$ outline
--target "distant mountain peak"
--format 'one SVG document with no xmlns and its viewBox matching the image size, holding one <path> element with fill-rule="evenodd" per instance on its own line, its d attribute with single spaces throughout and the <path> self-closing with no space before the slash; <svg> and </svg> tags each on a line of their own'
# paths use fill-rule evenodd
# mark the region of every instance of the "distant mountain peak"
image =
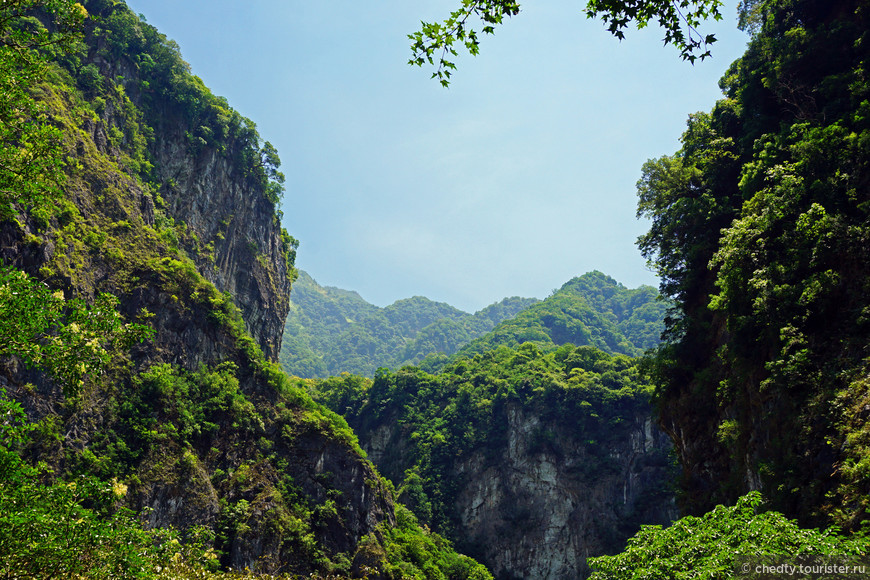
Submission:
<svg viewBox="0 0 870 580">
<path fill-rule="evenodd" d="M 657 301 L 657 292 L 650 286 L 629 289 L 600 271 L 592 271 L 569 280 L 544 301 L 532 298 L 510 297 L 469 314 L 448 304 L 420 296 L 401 299 L 383 308 L 368 303 L 355 292 L 331 287 L 320 287 L 307 273 L 301 273 L 291 296 L 293 307 L 287 321 L 280 360 L 287 372 L 303 377 L 325 377 L 347 372 L 369 376 L 379 367 L 397 368 L 409 364 L 429 366 L 429 360 L 442 362 L 456 353 L 472 354 L 505 344 L 513 346 L 529 341 L 554 347 L 563 343 L 589 344 L 612 353 L 636 355 L 657 344 L 662 328 L 665 304 Z"/>
</svg>

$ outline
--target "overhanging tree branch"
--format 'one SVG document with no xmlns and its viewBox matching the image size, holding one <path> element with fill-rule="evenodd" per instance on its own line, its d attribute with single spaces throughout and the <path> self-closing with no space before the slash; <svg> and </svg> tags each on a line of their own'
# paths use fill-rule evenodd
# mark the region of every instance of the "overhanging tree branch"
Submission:
<svg viewBox="0 0 870 580">
<path fill-rule="evenodd" d="M 707 19 L 721 20 L 722 0 L 588 0 L 584 11 L 589 18 L 602 18 L 609 32 L 620 39 L 624 38 L 626 29 L 633 21 L 638 28 L 645 28 L 652 21 L 656 21 L 665 30 L 664 43 L 674 45 L 680 52 L 680 57 L 692 63 L 710 57 L 710 47 L 716 40 L 715 35 L 704 35 L 697 28 Z M 480 22 L 479 31 L 485 34 L 494 34 L 495 26 L 503 23 L 505 17 L 516 16 L 520 11 L 520 4 L 513 0 L 462 0 L 462 5 L 442 22 L 422 22 L 420 30 L 410 35 L 412 54 L 409 64 L 420 66 L 427 64 L 437 67 L 431 76 L 438 79 L 442 86 L 449 86 L 451 76 L 456 67 L 453 57 L 459 55 L 455 45 L 461 42 L 470 54 L 477 55 L 479 51 L 478 29 L 470 25 L 469 21 L 476 16 Z"/>
</svg>

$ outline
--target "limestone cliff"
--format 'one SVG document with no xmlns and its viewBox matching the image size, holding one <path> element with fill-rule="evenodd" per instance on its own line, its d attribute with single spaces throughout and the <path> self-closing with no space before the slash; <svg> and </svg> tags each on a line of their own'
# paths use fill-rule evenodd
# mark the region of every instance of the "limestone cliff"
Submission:
<svg viewBox="0 0 870 580">
<path fill-rule="evenodd" d="M 273 204 L 263 194 L 255 194 L 251 182 L 237 170 L 217 148 L 204 148 L 193 152 L 184 136 L 191 130 L 179 116 L 168 112 L 154 120 L 156 138 L 150 148 L 159 179 L 164 185 L 161 191 L 169 215 L 189 228 L 203 245 L 213 244 L 212 254 L 197 260 L 200 272 L 220 291 L 229 293 L 241 310 L 248 331 L 257 341 L 264 353 L 272 360 L 277 360 L 284 324 L 289 307 L 290 279 L 285 260 L 281 228 L 276 218 Z"/>
<path fill-rule="evenodd" d="M 173 46 L 162 35 L 144 25 L 140 29 L 145 41 L 151 33 L 160 51 L 155 56 L 135 54 L 130 43 L 119 50 L 117 39 L 100 35 L 125 26 L 137 26 L 130 11 L 121 3 L 94 1 L 86 4 L 94 12 L 82 70 L 92 65 L 105 79 L 113 79 L 137 109 L 141 110 L 147 127 L 147 155 L 150 172 L 144 176 L 153 184 L 159 184 L 159 202 L 168 217 L 183 225 L 189 234 L 181 240 L 183 248 L 197 264 L 199 272 L 221 292 L 228 292 L 241 311 L 248 331 L 270 360 L 276 360 L 288 310 L 292 268 L 286 231 L 283 236 L 274 200 L 269 198 L 261 181 L 251 172 L 260 164 L 259 137 L 252 123 L 232 111 L 225 99 L 215 97 L 182 65 L 173 62 L 171 74 L 194 79 L 194 94 L 185 94 L 174 86 L 160 87 L 161 79 L 155 79 L 155 57 Z M 109 99 L 100 115 L 122 127 L 130 122 L 125 111 L 116 111 Z M 191 106 L 192 99 L 214 101 L 211 112 L 201 103 Z M 109 139 L 97 133 L 97 143 L 105 145 Z M 247 165 L 238 161 L 249 157 Z"/>
<path fill-rule="evenodd" d="M 567 346 L 547 355 L 529 343 L 514 351 L 506 348 L 458 361 L 435 376 L 410 367 L 378 375 L 370 386 L 355 386 L 353 377 L 323 381 L 318 388 L 323 401 L 345 412 L 370 460 L 400 489 L 400 500 L 413 509 L 421 520 L 452 539 L 459 550 L 486 564 L 499 579 L 567 580 L 588 576 L 587 558 L 621 550 L 625 541 L 644 524 L 666 524 L 677 517 L 672 487 L 676 475 L 670 439 L 654 424 L 647 390 L 632 359 L 622 355 L 612 356 L 592 348 Z"/>
<path fill-rule="evenodd" d="M 456 488 L 454 537 L 459 549 L 486 564 L 498 579 L 566 580 L 586 577 L 589 573 L 586 558 L 619 551 L 640 524 L 666 524 L 677 518 L 676 506 L 668 489 L 670 440 L 653 423 L 649 415 L 639 415 L 621 429 L 621 437 L 609 444 L 604 462 L 591 451 L 588 444 L 572 435 L 570 427 L 549 424 L 536 413 L 511 405 L 500 419 L 505 422 L 508 438 L 499 449 L 476 449 L 457 461 L 454 470 L 445 476 Z M 363 448 L 386 475 L 397 470 L 399 481 L 403 476 L 397 465 L 384 461 L 396 448 L 407 447 L 399 427 L 385 427 L 363 441 Z M 540 439 L 542 431 L 550 431 L 551 442 L 542 446 Z"/>
<path fill-rule="evenodd" d="M 604 473 L 590 477 L 584 473 L 584 465 L 590 459 L 583 443 L 571 439 L 557 427 L 556 438 L 561 444 L 559 449 L 536 451 L 533 444 L 534 434 L 541 429 L 540 418 L 517 409 L 508 414 L 509 442 L 500 459 L 488 461 L 480 451 L 460 464 L 457 475 L 466 482 L 459 496 L 461 519 L 468 545 L 475 545 L 481 559 L 491 564 L 493 571 L 503 577 L 554 579 L 578 578 L 588 574 L 587 557 L 619 550 L 626 535 L 632 533 L 637 522 L 666 524 L 676 516 L 671 503 L 660 496 L 662 481 L 661 465 L 649 467 L 649 461 L 660 462 L 670 446 L 662 434 L 652 429 L 649 417 L 638 417 L 627 438 L 609 449 L 608 459 L 610 463 Z"/>
</svg>

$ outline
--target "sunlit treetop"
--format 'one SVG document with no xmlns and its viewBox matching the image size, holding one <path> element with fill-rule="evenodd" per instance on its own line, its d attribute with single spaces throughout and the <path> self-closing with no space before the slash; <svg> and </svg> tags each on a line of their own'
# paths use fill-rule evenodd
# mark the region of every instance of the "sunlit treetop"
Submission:
<svg viewBox="0 0 870 580">
<path fill-rule="evenodd" d="M 711 55 L 710 46 L 717 40 L 713 34 L 703 35 L 698 28 L 707 19 L 721 20 L 720 8 L 723 0 L 588 0 L 584 11 L 588 18 L 600 18 L 612 34 L 620 39 L 624 38 L 626 29 L 632 21 L 640 29 L 655 21 L 664 29 L 664 43 L 675 46 L 683 59 L 693 63 Z M 410 35 L 412 54 L 409 64 L 420 66 L 427 64 L 437 67 L 431 76 L 447 87 L 456 65 L 452 59 L 458 55 L 457 47 L 463 45 L 470 54 L 477 55 L 479 51 L 479 34 L 494 34 L 496 25 L 502 24 L 505 18 L 520 14 L 520 4 L 513 0 L 462 0 L 461 6 L 442 22 L 428 23 L 422 21 L 420 30 Z"/>
</svg>

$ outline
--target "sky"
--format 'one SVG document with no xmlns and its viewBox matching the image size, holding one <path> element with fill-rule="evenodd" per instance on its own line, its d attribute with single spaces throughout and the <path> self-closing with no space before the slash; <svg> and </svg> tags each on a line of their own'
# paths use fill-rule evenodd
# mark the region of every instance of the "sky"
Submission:
<svg viewBox="0 0 870 580">
<path fill-rule="evenodd" d="M 662 44 L 663 31 L 656 26 L 628 31 L 623 42 L 612 37 L 601 22 L 585 18 L 582 0 L 542 0 L 520 4 L 523 11 L 483 39 L 478 57 L 461 55 L 449 89 L 429 78 L 433 69 L 408 66 L 411 55 L 407 35 L 419 29 L 420 21 L 442 21 L 461 0 L 328 0 L 126 0 L 132 9 L 180 45 L 182 56 L 210 89 L 256 123 L 259 134 L 278 148 L 285 180 L 284 225 L 300 242 L 297 265 L 321 284 L 353 290 L 380 307 L 417 294 L 473 312 L 507 296 L 545 297 L 573 277 L 598 269 L 629 287 L 659 283 L 634 244 L 649 224 L 636 218 L 636 184 L 645 160 L 675 153 L 689 113 L 710 110 L 721 94 L 716 82 L 745 48 L 748 37 L 736 28 L 736 0 L 726 0 L 723 22 L 707 24 L 701 31 L 717 35 L 712 58 L 692 65 L 680 59 L 677 49 Z"/>
</svg>

